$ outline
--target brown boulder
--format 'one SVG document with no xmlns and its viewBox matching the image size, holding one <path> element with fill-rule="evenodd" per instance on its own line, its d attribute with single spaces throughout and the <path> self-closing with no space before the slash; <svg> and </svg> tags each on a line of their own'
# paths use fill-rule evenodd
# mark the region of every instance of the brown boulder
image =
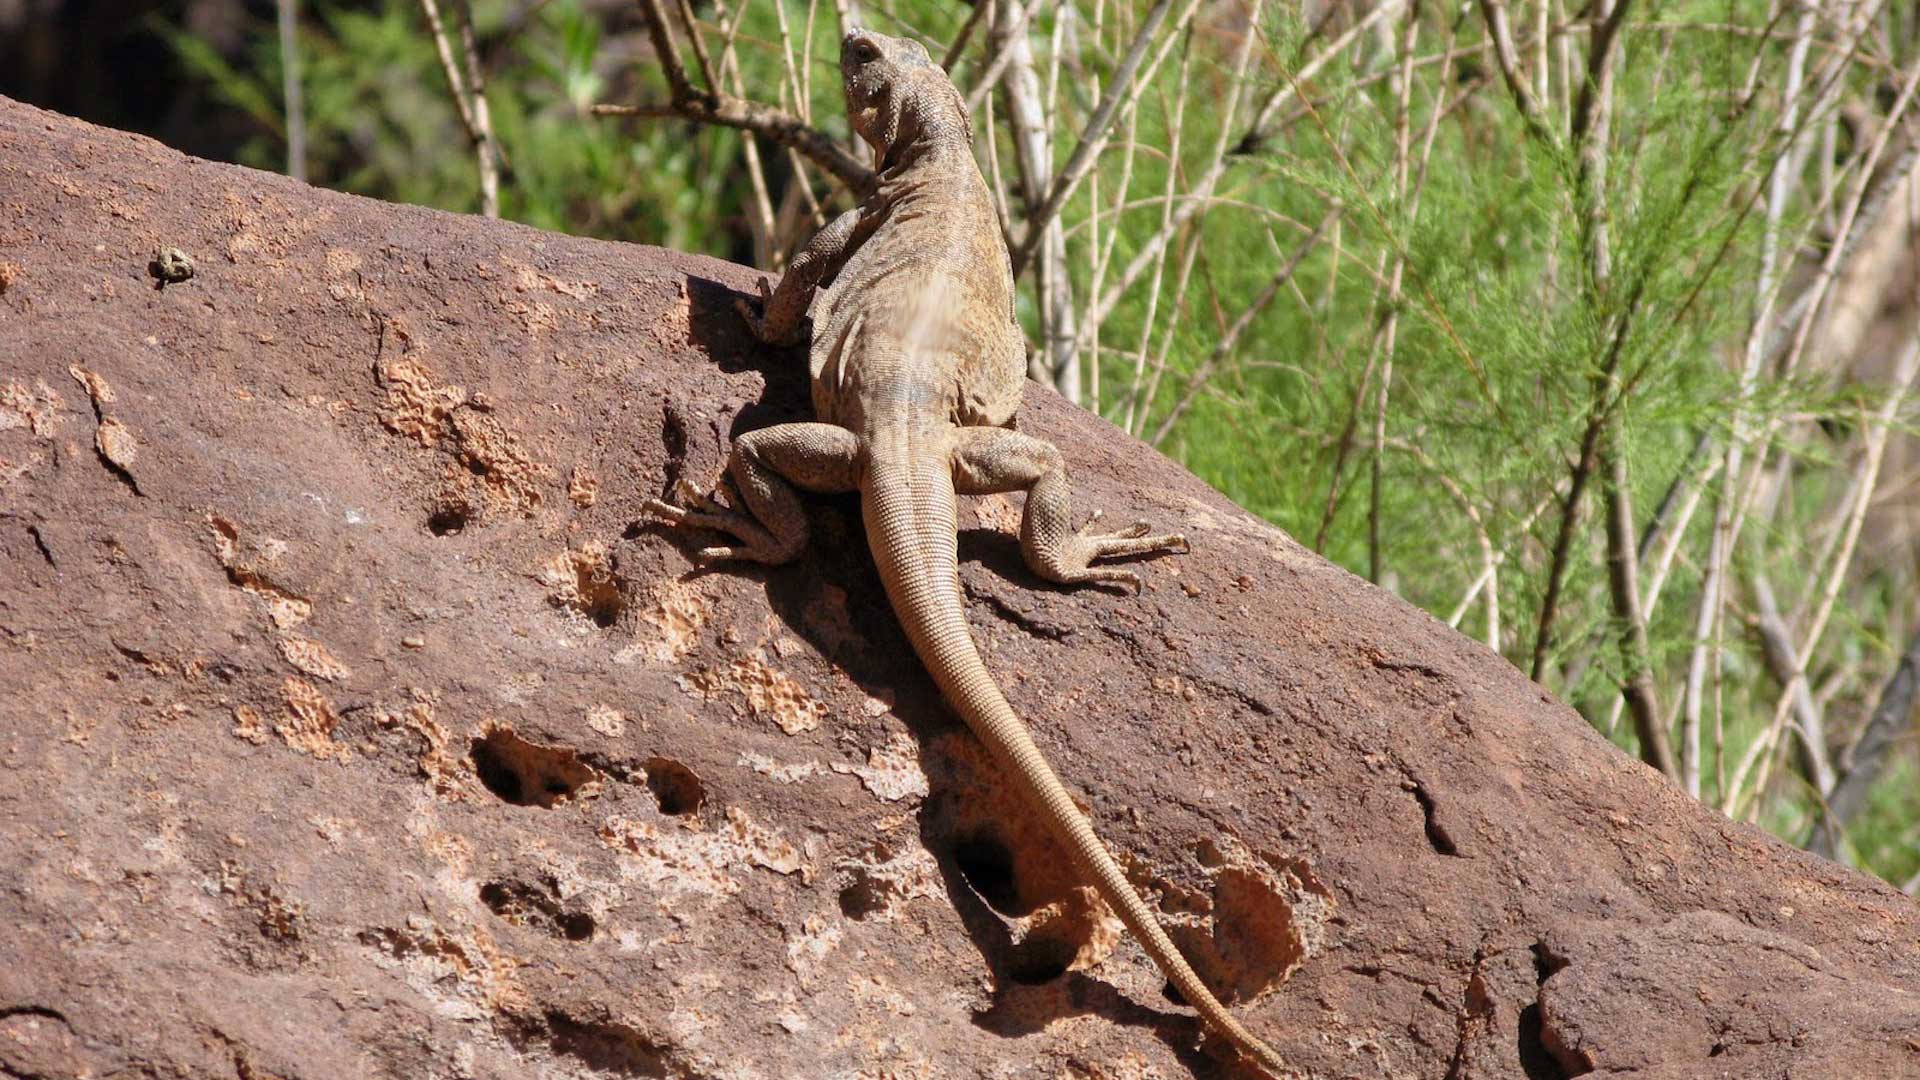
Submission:
<svg viewBox="0 0 1920 1080">
<path fill-rule="evenodd" d="M 1231 1075 L 1141 953 L 1086 896 L 931 690 L 885 607 L 850 499 L 813 500 L 816 546 L 793 567 L 691 570 L 691 542 L 642 523 L 641 501 L 717 473 L 730 433 L 806 414 L 803 361 L 752 345 L 728 307 L 755 274 L 714 260 L 357 199 L 173 151 L 0 99 L 0 926 L 0 1076 L 1210 1077 Z M 1011 534 L 1018 500 L 970 500 L 961 547 L 974 631 L 1010 697 L 1191 953 L 1249 1022 L 1313 1077 L 1868 1077 L 1920 1075 L 1920 906 L 1880 883 L 1796 851 L 1689 801 L 1491 653 L 1318 558 L 1102 422 L 1035 388 L 1020 423 L 1065 448 L 1083 506 L 1184 528 L 1194 553 L 1143 563 L 1144 596 L 1046 587 L 1024 569 Z"/>
</svg>

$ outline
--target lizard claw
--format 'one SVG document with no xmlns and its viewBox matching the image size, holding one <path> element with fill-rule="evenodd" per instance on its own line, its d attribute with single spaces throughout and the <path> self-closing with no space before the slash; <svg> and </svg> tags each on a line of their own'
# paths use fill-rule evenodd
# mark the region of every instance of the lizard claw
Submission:
<svg viewBox="0 0 1920 1080">
<path fill-rule="evenodd" d="M 642 504 L 644 510 L 669 527 L 709 529 L 735 540 L 735 544 L 703 547 L 694 553 L 694 560 L 703 564 L 731 560 L 746 560 L 776 564 L 790 561 L 793 555 L 789 545 L 782 545 L 768 529 L 750 514 L 733 509 L 709 494 L 703 493 L 683 478 L 676 484 L 677 504 L 660 499 L 649 499 Z M 729 501 L 737 505 L 741 501 L 724 476 L 714 490 L 725 493 Z"/>
<path fill-rule="evenodd" d="M 1182 534 L 1148 535 L 1149 524 L 1141 520 L 1114 532 L 1092 533 L 1083 529 L 1077 539 L 1086 547 L 1088 560 L 1168 552 L 1187 552 L 1190 548 L 1186 539 Z"/>
<path fill-rule="evenodd" d="M 1145 588 L 1141 575 L 1129 569 L 1093 566 L 1094 560 L 1189 551 L 1188 541 L 1182 534 L 1149 535 L 1149 523 L 1137 521 L 1115 531 L 1096 531 L 1101 514 L 1096 512 L 1079 531 L 1051 555 L 1043 557 L 1047 565 L 1038 567 L 1046 578 L 1068 584 L 1110 584 L 1126 588 L 1137 595 Z"/>
<path fill-rule="evenodd" d="M 735 297 L 733 307 L 746 324 L 753 337 L 757 340 L 765 342 L 764 321 L 760 312 L 756 310 L 748 298 L 744 297 Z"/>
<path fill-rule="evenodd" d="M 754 338 L 764 344 L 780 347 L 790 347 L 804 343 L 806 337 L 804 321 L 799 321 L 786 333 L 777 335 L 770 332 L 767 326 L 767 314 L 772 308 L 774 291 L 765 277 L 761 277 L 757 284 L 759 295 L 757 308 L 753 301 L 746 297 L 735 297 L 734 308 L 746 324 Z"/>
</svg>

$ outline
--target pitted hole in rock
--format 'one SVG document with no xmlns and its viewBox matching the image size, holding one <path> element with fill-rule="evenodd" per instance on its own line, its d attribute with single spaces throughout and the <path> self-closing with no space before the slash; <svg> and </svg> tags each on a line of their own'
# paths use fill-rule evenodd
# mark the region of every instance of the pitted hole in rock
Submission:
<svg viewBox="0 0 1920 1080">
<path fill-rule="evenodd" d="M 1005 983 L 1046 982 L 1066 971 L 1092 967 L 1107 957 L 1120 939 L 1113 918 L 1048 822 L 1035 812 L 1031 800 L 977 739 L 963 733 L 937 740 L 922 756 L 934 789 L 923 819 L 923 834 L 933 855 L 960 880 L 950 883 L 964 894 L 955 901 L 979 904 L 1001 921 L 1007 937 L 983 942 L 998 977 Z M 842 901 L 857 910 L 863 900 L 857 893 Z"/>
<path fill-rule="evenodd" d="M 583 787 L 599 780 L 599 773 L 578 760 L 572 749 L 541 746 L 520 738 L 505 726 L 492 725 L 470 743 L 470 756 L 478 777 L 486 788 L 504 801 L 517 805 L 550 808 L 560 801 L 571 798 Z"/>
<path fill-rule="evenodd" d="M 1043 931 L 1031 933 L 1016 945 L 1008 973 L 1013 982 L 1029 985 L 1038 985 L 1050 982 L 1066 974 L 1078 956 L 1080 944 L 1063 934 Z"/>
<path fill-rule="evenodd" d="M 962 838 L 953 847 L 953 856 L 957 867 L 968 884 L 991 909 L 1004 916 L 1017 917 L 1027 914 L 1032 908 L 1022 908 L 1020 893 L 1015 877 L 1013 854 L 996 832 L 982 828 Z"/>
<path fill-rule="evenodd" d="M 863 921 L 887 910 L 891 905 L 891 899 L 883 883 L 867 875 L 857 875 L 853 881 L 838 892 L 838 904 L 843 916 L 853 921 Z"/>
<path fill-rule="evenodd" d="M 1133 884 L 1146 895 L 1158 895 L 1164 929 L 1201 978 L 1224 1004 L 1257 1000 L 1276 989 L 1307 960 L 1325 948 L 1337 902 L 1305 860 L 1253 852 L 1236 843 L 1212 846 L 1199 861 L 1206 867 L 1206 885 L 1197 888 L 1149 875 L 1133 874 Z M 1164 989 L 1170 1000 L 1182 1000 L 1170 986 Z"/>
<path fill-rule="evenodd" d="M 463 501 L 451 500 L 436 505 L 430 513 L 426 523 L 429 532 L 438 537 L 460 535 L 471 522 L 473 514 L 471 506 Z"/>
<path fill-rule="evenodd" d="M 504 880 L 488 882 L 480 888 L 480 899 L 493 912 L 509 923 L 533 927 L 554 937 L 576 942 L 591 940 L 596 927 L 593 917 L 586 912 L 566 910 L 560 897 L 557 883 L 547 878 L 542 887 L 519 881 Z"/>
<path fill-rule="evenodd" d="M 939 866 L 930 853 L 917 845 L 904 845 L 898 849 L 886 841 L 878 840 L 853 857 L 838 864 L 836 878 L 838 903 L 843 916 L 854 921 L 892 918 L 901 907 L 915 898 L 944 896 L 945 890 L 939 878 Z"/>
<path fill-rule="evenodd" d="M 953 847 L 953 859 L 965 881 L 987 906 L 1007 920 L 1013 937 L 1005 968 L 1008 979 L 1020 984 L 1035 985 L 1051 982 L 1065 974 L 1074 964 L 1093 933 L 1088 911 L 1071 895 L 1044 904 L 1024 893 L 1015 855 L 996 830 L 982 826 L 964 835 Z"/>
<path fill-rule="evenodd" d="M 605 559 L 575 555 L 574 562 L 576 582 L 568 604 L 600 629 L 611 629 L 619 623 L 628 605 L 621 578 L 613 572 Z"/>
<path fill-rule="evenodd" d="M 652 793 L 661 812 L 671 816 L 693 815 L 703 805 L 705 798 L 704 784 L 690 768 L 672 759 L 657 756 L 648 759 L 643 765 L 647 786 Z"/>
</svg>

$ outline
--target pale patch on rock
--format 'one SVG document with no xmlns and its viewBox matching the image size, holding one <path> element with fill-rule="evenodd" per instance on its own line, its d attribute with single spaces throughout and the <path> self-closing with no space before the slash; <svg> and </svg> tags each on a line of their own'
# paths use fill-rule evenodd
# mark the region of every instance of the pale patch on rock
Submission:
<svg viewBox="0 0 1920 1080">
<path fill-rule="evenodd" d="M 351 670 L 332 656 L 324 646 L 316 641 L 289 633 L 281 636 L 279 640 L 279 650 L 288 663 L 305 674 L 331 681 L 337 681 L 351 675 Z"/>
<path fill-rule="evenodd" d="M 765 755 L 743 751 L 735 763 L 749 768 L 759 774 L 767 776 L 779 783 L 792 784 L 813 776 L 825 774 L 829 769 L 817 760 L 781 763 Z"/>
<path fill-rule="evenodd" d="M 414 702 L 400 710 L 382 710 L 378 720 L 383 726 L 400 728 L 419 737 L 422 745 L 416 762 L 419 775 L 426 779 L 435 794 L 453 801 L 464 800 L 471 795 L 470 773 L 458 756 L 450 752 L 451 734 L 436 718 L 434 696 L 416 687 L 413 691 Z"/>
<path fill-rule="evenodd" d="M 60 395 L 43 380 L 35 380 L 35 387 L 29 388 L 23 382 L 11 381 L 0 387 L 0 431 L 24 427 L 34 435 L 43 439 L 52 437 L 62 419 L 61 413 L 64 403 Z"/>
<path fill-rule="evenodd" d="M 410 916 L 404 928 L 376 928 L 361 932 L 358 940 L 372 951 L 377 963 L 391 971 L 447 1018 L 468 1021 L 483 1021 L 500 1014 L 516 1014 L 531 1008 L 533 1003 L 516 978 L 519 961 L 502 951 L 482 927 L 444 928 L 425 916 Z"/>
<path fill-rule="evenodd" d="M 896 851 L 892 845 L 882 842 L 873 845 L 860 855 L 837 864 L 833 883 L 839 895 L 842 910 L 857 920 L 889 922 L 902 916 L 906 903 L 917 898 L 940 898 L 945 892 L 937 861 L 926 849 L 915 844 Z"/>
<path fill-rule="evenodd" d="M 742 888 L 735 872 L 751 865 L 799 877 L 803 884 L 811 882 L 813 863 L 794 845 L 775 831 L 753 824 L 743 809 L 728 807 L 723 825 L 710 831 L 701 827 L 696 818 L 682 819 L 678 825 L 663 826 L 657 823 L 610 816 L 597 831 L 604 845 L 635 857 L 622 862 L 623 875 L 639 881 L 663 900 L 686 895 L 731 896 Z"/>
<path fill-rule="evenodd" d="M 96 408 L 116 402 L 116 395 L 108 382 L 97 373 L 73 365 L 68 368 L 69 373 L 85 390 Z"/>
<path fill-rule="evenodd" d="M 332 704 L 323 693 L 311 684 L 290 676 L 281 687 L 286 712 L 276 721 L 275 729 L 291 747 L 321 759 L 349 760 L 352 756 L 351 749 L 333 741 L 331 733 L 340 719 Z"/>
<path fill-rule="evenodd" d="M 835 773 L 856 775 L 870 792 L 886 801 L 898 801 L 909 798 L 924 798 L 929 792 L 927 778 L 921 766 L 916 741 L 907 735 L 897 733 L 885 746 L 870 750 L 868 764 L 863 766 L 837 762 L 831 766 Z"/>
<path fill-rule="evenodd" d="M 577 508 L 586 509 L 592 507 L 597 500 L 598 479 L 583 465 L 575 464 L 570 471 L 568 489 L 569 498 Z"/>
<path fill-rule="evenodd" d="M 615 657 L 616 662 L 630 663 L 638 657 L 657 663 L 668 663 L 678 660 L 697 643 L 699 633 L 708 624 L 713 603 L 691 584 L 666 579 L 649 590 L 647 601 L 640 611 L 640 621 L 655 631 L 655 636 L 638 641 L 622 649 Z"/>
<path fill-rule="evenodd" d="M 802 986 L 811 986 L 819 966 L 844 940 L 845 934 L 842 922 L 817 913 L 806 917 L 798 930 L 788 930 L 786 937 L 787 966 L 795 974 Z"/>
<path fill-rule="evenodd" d="M 217 514 L 208 514 L 205 520 L 211 530 L 215 554 L 231 583 L 262 604 L 275 629 L 285 631 L 304 622 L 312 615 L 312 603 L 273 583 L 268 576 L 270 569 L 286 551 L 286 542 L 272 537 L 242 542 L 238 526 Z"/>
<path fill-rule="evenodd" d="M 269 734 L 264 720 L 258 710 L 249 705 L 242 704 L 234 707 L 232 711 L 235 723 L 232 732 L 235 736 L 256 745 L 263 745 L 269 740 Z"/>
<path fill-rule="evenodd" d="M 626 722 L 622 713 L 605 705 L 597 704 L 588 710 L 586 720 L 589 727 L 600 734 L 610 738 L 618 738 L 624 734 Z"/>
<path fill-rule="evenodd" d="M 769 666 L 759 653 L 733 659 L 726 667 L 704 669 L 682 677 L 679 682 L 682 689 L 711 701 L 736 694 L 740 700 L 731 702 L 737 714 L 772 720 L 787 735 L 797 735 L 817 728 L 828 712 L 826 705 L 815 699 L 798 683 L 783 673 Z"/>
<path fill-rule="evenodd" d="M 448 416 L 468 398 L 463 387 L 437 385 L 424 365 L 414 360 L 391 358 L 380 361 L 375 370 L 376 378 L 386 391 L 386 400 L 378 417 L 388 430 L 425 446 L 431 446 L 441 437 Z"/>
</svg>

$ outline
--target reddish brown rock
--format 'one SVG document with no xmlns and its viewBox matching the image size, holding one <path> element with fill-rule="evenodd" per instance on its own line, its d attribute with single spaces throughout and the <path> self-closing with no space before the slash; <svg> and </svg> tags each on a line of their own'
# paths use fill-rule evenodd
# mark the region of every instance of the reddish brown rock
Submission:
<svg viewBox="0 0 1920 1080">
<path fill-rule="evenodd" d="M 24 1076 L 1210 1077 L 1228 1075 L 1137 948 L 1093 905 L 932 692 L 886 610 L 849 499 L 814 501 L 815 548 L 794 567 L 692 572 L 689 543 L 640 522 L 641 500 L 716 474 L 731 432 L 805 414 L 802 361 L 751 345 L 727 303 L 755 279 L 744 267 L 331 194 L 0 101 L 0 926 L 0 1075 Z M 1009 695 L 1201 966 L 1255 1027 L 1315 1077 L 1878 1077 L 1920 1074 L 1920 907 L 1879 883 L 1794 851 L 1693 804 L 1487 651 L 1317 558 L 1106 425 L 1035 389 L 1020 423 L 1066 448 L 1083 505 L 1181 527 L 1194 553 L 1145 563 L 1143 597 L 1043 586 L 1020 563 L 1007 499 L 975 501 L 961 548 L 975 634 Z"/>
</svg>

